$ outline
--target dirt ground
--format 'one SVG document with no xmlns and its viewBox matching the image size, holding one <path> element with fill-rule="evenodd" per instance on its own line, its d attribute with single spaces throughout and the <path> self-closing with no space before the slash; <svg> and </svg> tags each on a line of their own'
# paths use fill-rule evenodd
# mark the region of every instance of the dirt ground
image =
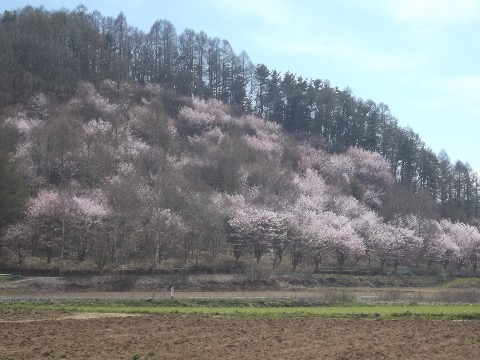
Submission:
<svg viewBox="0 0 480 360">
<path fill-rule="evenodd" d="M 34 310 L 0 309 L 0 359 L 192 359 L 478 359 L 480 352 L 480 321 L 376 320 L 368 319 L 292 318 L 251 318 L 160 315 L 147 315 L 89 314 Z"/>
</svg>

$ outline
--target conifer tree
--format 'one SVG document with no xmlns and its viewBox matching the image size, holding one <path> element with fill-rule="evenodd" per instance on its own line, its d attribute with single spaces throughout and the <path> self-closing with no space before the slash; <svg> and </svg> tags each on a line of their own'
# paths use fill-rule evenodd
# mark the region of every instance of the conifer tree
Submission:
<svg viewBox="0 0 480 360">
<path fill-rule="evenodd" d="M 24 209 L 27 190 L 25 183 L 20 173 L 16 169 L 14 165 L 9 159 L 7 142 L 3 135 L 2 128 L 0 126 L 0 233 L 4 227 L 19 218 Z"/>
</svg>

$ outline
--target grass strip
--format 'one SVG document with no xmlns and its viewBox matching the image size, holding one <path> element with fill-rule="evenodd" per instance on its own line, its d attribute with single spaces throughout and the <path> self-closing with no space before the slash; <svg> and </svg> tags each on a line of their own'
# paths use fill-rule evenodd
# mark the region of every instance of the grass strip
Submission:
<svg viewBox="0 0 480 360">
<path fill-rule="evenodd" d="M 413 318 L 447 320 L 480 320 L 480 305 L 440 305 L 408 304 L 343 305 L 325 306 L 248 306 L 183 306 L 176 304 L 168 304 L 168 302 L 147 304 L 137 303 L 129 304 L 125 301 L 121 302 L 111 301 L 107 304 L 94 301 L 87 305 L 84 301 L 77 304 L 73 301 L 65 302 L 53 302 L 28 303 L 6 303 L 0 304 L 0 309 L 9 308 L 72 311 L 81 312 L 151 314 L 170 315 L 174 314 L 183 315 L 225 316 L 262 317 L 325 317 L 348 318 L 400 319 Z"/>
</svg>

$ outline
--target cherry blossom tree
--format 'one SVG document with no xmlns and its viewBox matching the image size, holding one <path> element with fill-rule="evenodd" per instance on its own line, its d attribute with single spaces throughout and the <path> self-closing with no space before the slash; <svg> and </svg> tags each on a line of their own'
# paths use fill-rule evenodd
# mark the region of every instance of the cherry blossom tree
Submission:
<svg viewBox="0 0 480 360">
<path fill-rule="evenodd" d="M 84 261 L 89 250 L 91 249 L 93 241 L 99 240 L 96 238 L 100 236 L 100 229 L 103 225 L 109 212 L 105 204 L 105 199 L 101 191 L 92 191 L 91 196 L 74 196 L 73 198 L 76 208 L 75 216 L 72 222 L 73 232 L 73 245 L 76 251 L 77 255 L 79 261 Z"/>
<path fill-rule="evenodd" d="M 306 210 L 310 210 L 318 212 L 322 212 L 330 198 L 329 189 L 322 177 L 315 171 L 309 169 L 304 172 L 304 175 L 295 177 L 294 182 L 298 187 L 300 191 L 300 196 L 297 202 L 299 206 Z"/>
<path fill-rule="evenodd" d="M 200 134 L 195 135 L 191 136 L 188 136 L 188 141 L 192 148 L 197 152 L 201 154 L 206 154 L 214 150 L 220 143 L 225 136 L 221 129 L 217 127 L 211 129 Z"/>
<path fill-rule="evenodd" d="M 197 135 L 212 128 L 215 119 L 215 115 L 205 112 L 203 112 L 191 107 L 185 106 L 180 111 L 179 115 L 179 119 L 181 122 L 180 130 L 180 134 L 184 134 L 190 136 Z"/>
<path fill-rule="evenodd" d="M 348 184 L 352 179 L 355 173 L 355 164 L 349 156 L 345 154 L 332 154 L 329 158 L 325 164 L 321 171 L 322 175 L 330 182 L 334 181 L 338 183 L 340 181 L 344 182 Z"/>
<path fill-rule="evenodd" d="M 37 119 L 32 119 L 27 117 L 26 112 L 20 110 L 15 116 L 7 118 L 3 124 L 3 132 L 14 150 L 10 155 L 10 159 L 23 174 L 30 185 L 35 188 L 41 186 L 46 180 L 39 176 L 38 165 L 34 159 L 34 138 L 38 128 L 42 126 L 42 122 Z"/>
<path fill-rule="evenodd" d="M 287 235 L 287 228 L 286 219 L 284 215 L 277 212 L 268 211 L 261 215 L 261 219 L 257 222 L 258 230 L 260 232 L 259 236 L 265 238 L 273 254 L 274 259 L 273 264 L 273 268 L 275 269 L 277 263 L 282 261 L 283 254 L 289 243 Z"/>
<path fill-rule="evenodd" d="M 308 256 L 312 257 L 315 263 L 315 272 L 317 271 L 322 260 L 325 255 L 326 243 L 325 239 L 320 236 L 324 233 L 320 229 L 323 224 L 318 224 L 318 214 L 323 210 L 323 205 L 315 202 L 308 194 L 304 193 L 297 200 L 294 204 L 287 208 L 287 224 L 288 228 L 287 232 L 288 236 L 292 265 L 295 270 L 300 263 Z M 322 190 L 318 195 L 323 194 Z"/>
<path fill-rule="evenodd" d="M 302 143 L 304 144 L 297 145 L 294 149 L 296 153 L 295 158 L 295 165 L 297 172 L 301 174 L 308 170 L 313 170 L 317 172 L 321 172 L 326 165 L 329 158 L 328 154 L 323 150 L 314 148 L 308 144 Z"/>
<path fill-rule="evenodd" d="M 337 215 L 331 212 L 325 212 L 321 214 L 320 224 L 323 223 L 325 227 L 325 234 L 323 236 L 326 240 L 327 245 L 329 249 L 335 256 L 341 270 L 345 262 L 350 257 L 358 257 L 364 253 L 365 249 L 362 239 L 357 235 L 353 228 L 351 221 L 345 217 Z"/>
<path fill-rule="evenodd" d="M 329 202 L 326 207 L 331 211 L 341 216 L 351 219 L 358 218 L 368 210 L 357 200 L 351 196 L 338 195 L 338 196 L 331 197 Z"/>
<path fill-rule="evenodd" d="M 394 178 L 387 160 L 383 156 L 376 152 L 372 152 L 358 147 L 353 147 L 348 149 L 347 154 L 353 162 L 355 169 L 355 173 L 363 180 L 375 186 L 385 189 L 385 187 L 394 182 Z"/>
<path fill-rule="evenodd" d="M 399 227 L 389 224 L 382 223 L 372 235 L 373 252 L 375 256 L 379 260 L 380 266 L 382 270 L 388 260 L 392 260 L 395 270 L 402 262 L 402 261 L 410 257 L 416 252 L 420 251 L 423 242 L 419 237 L 415 236 L 414 232 L 411 230 Z"/>
<path fill-rule="evenodd" d="M 228 226 L 227 232 L 231 243 L 238 247 L 251 245 L 253 247 L 255 260 L 259 263 L 261 258 L 266 252 L 273 251 L 274 255 L 274 267 L 279 259 L 280 261 L 286 247 L 287 233 L 286 221 L 285 217 L 274 211 L 252 208 L 248 211 L 242 209 L 236 212 L 234 216 L 227 220 Z"/>
<path fill-rule="evenodd" d="M 246 115 L 242 119 L 247 130 L 243 137 L 244 140 L 249 147 L 254 151 L 255 155 L 264 158 L 272 159 L 279 158 L 283 150 L 285 140 L 279 125 L 256 117 L 251 115 Z"/>
<path fill-rule="evenodd" d="M 160 264 L 167 251 L 172 251 L 178 239 L 179 239 L 187 233 L 187 228 L 181 217 L 173 213 L 170 209 L 150 208 L 148 214 L 147 225 L 143 228 L 146 230 L 144 235 L 147 241 L 144 245 L 144 251 L 147 251 L 150 255 L 152 259 L 152 274 L 155 275 L 156 266 Z"/>
<path fill-rule="evenodd" d="M 480 233 L 476 227 L 462 223 L 453 223 L 447 220 L 442 220 L 440 224 L 446 235 L 451 238 L 458 248 L 455 254 L 455 259 L 458 269 L 464 268 L 469 261 L 475 274 L 480 258 Z"/>
<path fill-rule="evenodd" d="M 192 107 L 183 107 L 180 111 L 179 118 L 182 118 L 190 124 L 192 130 L 205 130 L 212 126 L 217 126 L 222 127 L 231 124 L 233 120 L 229 113 L 229 109 L 227 105 L 215 99 L 204 100 L 196 97 L 192 97 Z"/>
<path fill-rule="evenodd" d="M 382 219 L 373 211 L 368 210 L 364 212 L 358 217 L 352 219 L 352 226 L 355 231 L 361 238 L 365 247 L 365 254 L 370 264 L 371 259 L 375 252 L 375 240 L 376 242 L 375 234 L 382 231 Z"/>
<path fill-rule="evenodd" d="M 447 270 L 448 265 L 458 257 L 459 250 L 459 246 L 452 239 L 449 234 L 444 233 L 432 242 L 428 244 L 427 251 L 430 256 L 428 259 L 429 266 L 433 260 L 434 262 L 435 260 L 442 264 L 444 270 Z"/>
<path fill-rule="evenodd" d="M 332 255 L 335 257 L 341 270 L 346 260 L 350 257 L 357 257 L 364 253 L 365 249 L 362 240 L 356 233 L 350 220 L 344 216 L 340 216 L 330 211 L 319 212 L 315 210 L 304 210 L 301 222 L 297 221 L 290 224 L 296 231 L 298 238 L 301 242 L 297 245 L 301 249 L 306 248 L 313 261 L 315 266 L 314 271 L 318 272 L 319 266 L 325 257 Z"/>
<path fill-rule="evenodd" d="M 287 231 L 287 236 L 289 241 L 290 255 L 293 271 L 296 271 L 297 267 L 301 264 L 303 260 L 306 256 L 308 252 L 310 243 L 309 238 L 305 236 L 300 227 L 296 227 L 289 224 Z"/>
<path fill-rule="evenodd" d="M 317 273 L 321 263 L 328 254 L 330 247 L 329 248 L 332 229 L 325 224 L 323 217 L 316 212 L 310 212 L 306 226 L 303 234 L 306 241 L 308 252 L 314 262 L 314 272 Z"/>
<path fill-rule="evenodd" d="M 35 198 L 31 199 L 28 210 L 29 215 L 36 223 L 45 245 L 47 257 L 47 262 L 51 261 L 52 251 L 56 248 L 60 247 L 60 259 L 63 266 L 67 236 L 67 228 L 76 210 L 76 205 L 71 196 L 66 192 L 61 192 L 50 190 L 42 190 Z M 58 238 L 59 244 L 56 242 Z"/>
<path fill-rule="evenodd" d="M 96 238 L 96 232 L 92 230 L 107 216 L 108 212 L 104 203 L 103 197 L 100 192 L 92 193 L 95 197 L 81 196 L 75 196 L 66 191 L 41 190 L 35 198 L 31 199 L 28 210 L 29 216 L 36 226 L 46 248 L 47 262 L 50 262 L 53 250 L 59 248 L 62 268 L 67 249 L 69 245 L 74 247 L 80 261 L 84 260 L 92 239 Z"/>
<path fill-rule="evenodd" d="M 33 130 L 37 127 L 42 124 L 42 121 L 28 117 L 26 111 L 19 109 L 17 113 L 13 116 L 6 118 L 3 123 L 3 130 L 4 134 L 9 140 L 9 141 L 13 146 L 17 146 L 24 143 L 30 139 Z"/>
<path fill-rule="evenodd" d="M 361 199 L 369 206 L 376 209 L 381 208 L 384 195 L 388 186 L 394 182 L 394 178 L 389 163 L 378 153 L 365 150 L 358 147 L 352 147 L 346 153 L 353 162 L 355 179 L 350 183 L 352 192 L 357 198 Z"/>
<path fill-rule="evenodd" d="M 84 81 L 78 82 L 76 96 L 71 100 L 70 105 L 74 108 L 78 109 L 79 114 L 85 119 L 102 118 L 108 118 L 114 115 L 117 110 L 117 105 L 109 102 L 109 100 L 101 96 L 92 84 Z"/>
</svg>

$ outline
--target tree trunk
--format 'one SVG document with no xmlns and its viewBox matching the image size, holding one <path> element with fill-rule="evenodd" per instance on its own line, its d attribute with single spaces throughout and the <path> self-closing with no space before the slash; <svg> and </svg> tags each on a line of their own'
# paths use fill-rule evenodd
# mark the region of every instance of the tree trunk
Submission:
<svg viewBox="0 0 480 360">
<path fill-rule="evenodd" d="M 315 256 L 314 259 L 315 266 L 314 271 L 314 273 L 318 273 L 320 262 L 321 264 L 321 259 L 319 257 Z"/>
<path fill-rule="evenodd" d="M 160 243 L 159 236 L 157 233 L 157 241 L 155 255 L 154 260 L 152 266 L 152 276 L 156 275 L 155 274 L 156 265 L 159 260 L 159 255 Z"/>
<path fill-rule="evenodd" d="M 297 266 L 301 263 L 302 259 L 302 253 L 299 251 L 292 251 L 291 253 L 291 257 L 292 261 L 293 271 L 296 271 Z"/>
<path fill-rule="evenodd" d="M 61 257 L 60 274 L 61 276 L 64 266 L 64 261 L 65 243 L 65 220 L 66 219 L 62 218 L 61 231 Z"/>
</svg>

